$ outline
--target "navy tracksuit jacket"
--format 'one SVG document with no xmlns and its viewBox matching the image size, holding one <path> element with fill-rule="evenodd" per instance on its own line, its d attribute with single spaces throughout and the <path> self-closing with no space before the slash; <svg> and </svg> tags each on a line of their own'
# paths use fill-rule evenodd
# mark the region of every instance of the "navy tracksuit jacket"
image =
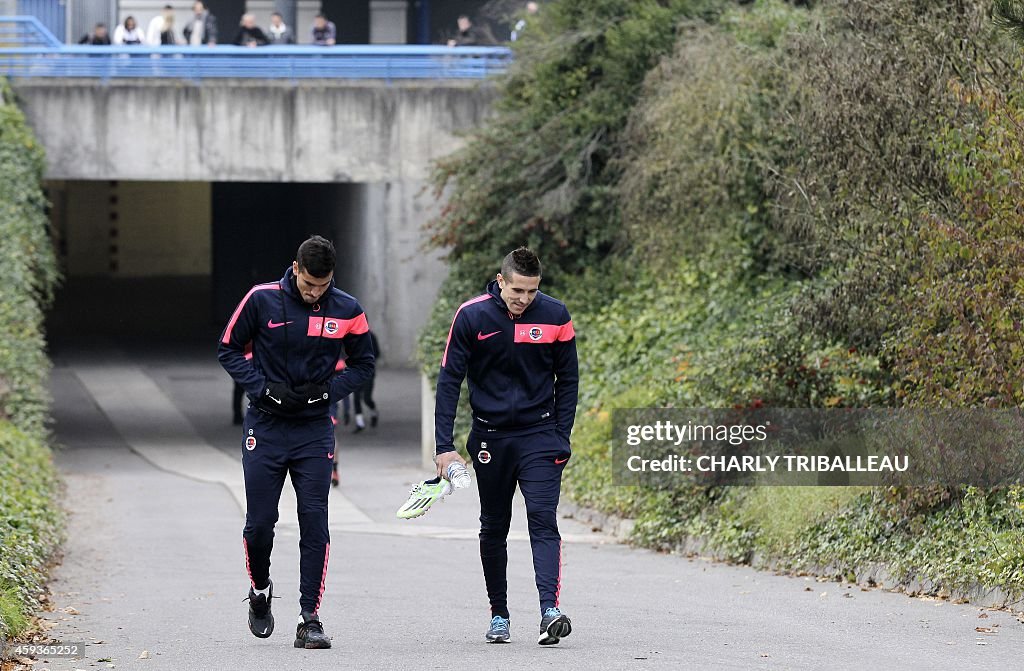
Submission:
<svg viewBox="0 0 1024 671">
<path fill-rule="evenodd" d="M 243 425 L 242 456 L 247 508 L 243 539 L 247 569 L 253 588 L 265 588 L 269 579 L 270 559 L 281 491 L 286 474 L 290 473 L 297 497 L 300 532 L 300 610 L 316 614 L 323 594 L 329 555 L 327 505 L 334 452 L 334 433 L 327 403 L 304 409 L 287 418 L 264 413 L 254 405 L 268 382 L 284 382 L 295 388 L 307 383 L 328 384 L 331 404 L 363 385 L 374 373 L 374 356 L 365 315 L 357 300 L 332 284 L 316 304 L 305 304 L 296 287 L 291 267 L 278 282 L 253 286 L 236 308 L 219 341 L 218 358 L 225 369 L 252 399 Z M 345 369 L 338 374 L 335 369 L 343 347 L 347 355 Z"/>
<path fill-rule="evenodd" d="M 506 540 L 511 520 L 512 500 L 517 483 L 526 501 L 536 580 L 542 614 L 548 607 L 557 606 L 561 583 L 561 543 L 556 516 L 562 471 L 571 454 L 570 439 L 578 396 L 578 364 L 572 320 L 563 303 L 540 292 L 523 314 L 516 318 L 507 310 L 496 281 L 491 281 L 484 294 L 461 304 L 453 320 L 438 376 L 435 407 L 435 441 L 438 454 L 454 450 L 454 421 L 463 378 L 468 378 L 473 424 L 467 447 L 474 464 L 481 504 L 480 552 L 492 614 L 508 617 L 506 572 L 507 560 Z"/>
</svg>

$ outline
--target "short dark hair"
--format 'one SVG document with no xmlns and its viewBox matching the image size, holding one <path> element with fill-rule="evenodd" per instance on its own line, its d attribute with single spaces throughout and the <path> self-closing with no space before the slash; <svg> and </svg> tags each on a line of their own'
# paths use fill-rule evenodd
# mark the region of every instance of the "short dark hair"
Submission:
<svg viewBox="0 0 1024 671">
<path fill-rule="evenodd" d="M 272 18 L 273 16 L 277 16 L 283 18 L 283 15 L 279 12 L 276 11 L 271 14 Z"/>
<path fill-rule="evenodd" d="M 315 15 L 314 19 L 325 19 L 326 21 L 327 16 L 323 13 L 317 13 L 319 14 Z"/>
<path fill-rule="evenodd" d="M 304 271 L 317 278 L 326 277 L 335 270 L 336 254 L 334 246 L 332 242 L 318 235 L 313 235 L 299 246 L 296 256 L 296 261 L 300 271 Z"/>
<path fill-rule="evenodd" d="M 507 279 L 511 279 L 513 274 L 517 274 L 528 277 L 540 277 L 542 273 L 542 265 L 536 253 L 524 246 L 518 248 L 506 255 L 502 262 L 500 271 L 503 277 Z"/>
</svg>

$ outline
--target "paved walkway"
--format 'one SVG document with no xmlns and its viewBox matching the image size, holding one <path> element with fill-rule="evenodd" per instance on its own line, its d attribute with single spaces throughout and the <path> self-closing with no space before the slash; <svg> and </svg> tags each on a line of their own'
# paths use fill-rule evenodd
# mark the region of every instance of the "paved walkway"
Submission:
<svg viewBox="0 0 1024 671">
<path fill-rule="evenodd" d="M 277 628 L 270 640 L 252 638 L 246 626 L 246 581 L 240 540 L 244 496 L 238 453 L 241 429 L 230 425 L 230 383 L 210 353 L 125 354 L 107 346 L 60 353 L 52 379 L 60 466 L 67 483 L 66 505 L 72 512 L 64 562 L 54 573 L 54 638 L 87 643 L 85 659 L 52 659 L 35 667 L 53 669 L 322 669 L 861 669 L 1019 669 L 1024 658 L 1024 627 L 1004 613 L 770 574 L 626 548 L 569 520 L 560 521 L 565 538 L 563 604 L 577 630 L 558 647 L 543 648 L 535 644 L 538 616 L 524 509 L 517 501 L 510 551 L 510 599 L 514 645 L 492 647 L 482 642 L 488 614 L 476 543 L 477 492 L 459 491 L 418 521 L 399 521 L 393 516 L 413 482 L 428 475 L 418 466 L 419 384 L 411 372 L 384 371 L 377 380 L 382 419 L 379 429 L 356 435 L 338 429 L 343 485 L 331 493 L 332 553 L 321 616 L 335 646 L 326 652 L 291 648 L 297 612 L 298 552 L 293 496 L 286 484 L 273 559 Z"/>
</svg>

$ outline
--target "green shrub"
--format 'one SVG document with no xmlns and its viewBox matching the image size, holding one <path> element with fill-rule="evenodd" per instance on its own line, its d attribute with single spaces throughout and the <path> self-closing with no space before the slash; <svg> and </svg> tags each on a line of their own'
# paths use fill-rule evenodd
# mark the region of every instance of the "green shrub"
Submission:
<svg viewBox="0 0 1024 671">
<path fill-rule="evenodd" d="M 18 636 L 27 624 L 26 616 L 39 607 L 37 596 L 41 593 L 46 579 L 45 568 L 61 538 L 63 518 L 57 502 L 58 482 L 50 451 L 42 441 L 16 428 L 7 422 L 0 422 L 0 469 L 4 474 L 4 486 L 0 494 L 0 618 L 0 635 Z"/>
<path fill-rule="evenodd" d="M 42 192 L 43 153 L 14 102 L 12 91 L 0 80 L 0 265 L 5 271 L 0 288 L 0 468 L 4 484 L 0 492 L 0 637 L 18 636 L 28 627 L 30 614 L 39 607 L 37 599 L 44 586 L 46 565 L 59 543 L 63 522 L 61 512 L 56 502 L 58 483 L 49 448 L 46 444 L 49 399 L 46 387 L 50 369 L 43 332 L 43 308 L 50 303 L 58 274 L 48 230 L 46 202 Z"/>
<path fill-rule="evenodd" d="M 1012 87 L 1001 90 L 992 84 L 952 87 L 951 93 L 976 114 L 949 119 L 934 143 L 959 206 L 951 212 L 935 208 L 918 217 L 922 264 L 902 297 L 903 326 L 889 339 L 889 352 L 901 380 L 900 397 L 916 405 L 1018 407 L 1024 400 L 1024 371 L 1020 365 L 1024 352 L 1024 263 L 1024 214 L 1021 210 L 1024 144 L 1024 90 L 1014 76 Z"/>
<path fill-rule="evenodd" d="M 48 408 L 48 394 L 46 390 L 49 368 L 42 329 L 42 311 L 51 301 L 58 274 L 48 230 L 47 204 L 41 188 L 44 164 L 43 153 L 14 102 L 10 88 L 0 80 L 0 186 L 0 265 L 4 270 L 4 280 L 0 285 L 0 418 L 7 418 L 23 429 L 37 433 L 44 429 Z"/>
</svg>

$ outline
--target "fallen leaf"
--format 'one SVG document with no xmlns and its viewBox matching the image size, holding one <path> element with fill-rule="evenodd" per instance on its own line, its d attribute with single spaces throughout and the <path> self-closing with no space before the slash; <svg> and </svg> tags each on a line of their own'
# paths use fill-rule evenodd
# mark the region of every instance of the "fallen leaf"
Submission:
<svg viewBox="0 0 1024 671">
<path fill-rule="evenodd" d="M 805 587 L 804 590 L 805 591 L 810 592 L 814 591 L 813 588 L 809 587 Z"/>
<path fill-rule="evenodd" d="M 820 598 L 824 598 L 828 596 L 828 592 L 823 592 L 820 594 Z"/>
<path fill-rule="evenodd" d="M 850 593 L 845 593 L 844 595 L 843 593 L 843 598 L 847 598 L 850 599 L 854 598 L 852 594 Z"/>
<path fill-rule="evenodd" d="M 986 613 L 982 613 L 978 615 L 979 620 L 980 619 L 984 619 L 989 618 L 989 615 Z"/>
<path fill-rule="evenodd" d="M 975 627 L 975 631 L 981 633 L 987 633 L 992 634 L 996 633 L 995 628 L 983 627 Z"/>
<path fill-rule="evenodd" d="M 144 650 L 139 656 L 138 658 L 141 659 L 149 659 L 150 655 L 148 650 Z"/>
<path fill-rule="evenodd" d="M 76 615 L 80 614 L 78 610 L 71 606 L 68 606 L 61 610 L 66 613 L 72 615 Z"/>
</svg>

